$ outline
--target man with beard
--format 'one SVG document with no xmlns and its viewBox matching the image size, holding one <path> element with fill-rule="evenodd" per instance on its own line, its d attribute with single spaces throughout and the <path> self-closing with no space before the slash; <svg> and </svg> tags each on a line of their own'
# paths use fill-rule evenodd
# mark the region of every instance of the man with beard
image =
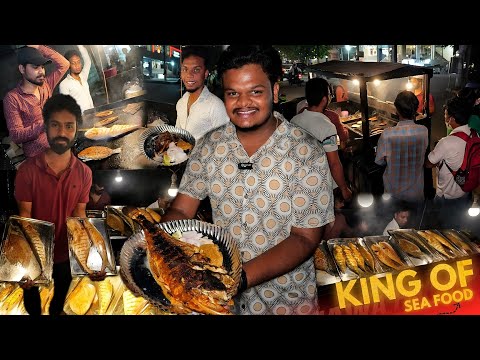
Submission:
<svg viewBox="0 0 480 360">
<path fill-rule="evenodd" d="M 186 90 L 185 94 L 182 97 L 176 104 L 177 115 L 176 126 L 186 130 L 197 140 L 209 131 L 227 123 L 229 119 L 222 101 L 216 96 L 210 92 L 205 84 L 205 80 L 208 76 L 209 72 L 207 68 L 207 48 L 199 46 L 189 46 L 182 49 L 181 78 Z"/>
<path fill-rule="evenodd" d="M 231 46 L 223 52 L 217 65 L 219 75 L 223 84 L 225 106 L 230 122 L 206 134 L 194 147 L 182 178 L 178 193 L 161 221 L 193 218 L 202 199 L 209 197 L 212 210 L 213 223 L 229 231 L 238 244 L 243 263 L 243 270 L 235 302 L 235 313 L 240 314 L 313 314 L 318 312 L 318 301 L 313 254 L 324 234 L 324 226 L 334 220 L 332 184 L 332 179 L 324 149 L 318 145 L 318 141 L 304 130 L 290 123 L 277 112 L 273 113 L 273 100 L 279 89 L 278 79 L 282 71 L 279 53 L 273 47 L 255 46 Z"/>
<path fill-rule="evenodd" d="M 45 103 L 52 95 L 55 87 L 69 68 L 69 63 L 62 55 L 50 48 L 43 45 L 28 45 L 18 51 L 18 68 L 23 78 L 17 86 L 6 94 L 3 100 L 5 119 L 11 140 L 18 145 L 22 144 L 25 157 L 33 157 L 39 154 L 48 147 L 48 143 L 45 131 L 42 109 Z M 51 62 L 55 65 L 55 70 L 46 77 L 45 73 L 45 65 Z"/>
<path fill-rule="evenodd" d="M 65 58 L 70 62 L 70 72 L 60 84 L 59 87 L 59 91 L 61 94 L 70 95 L 75 99 L 81 108 L 82 113 L 86 110 L 93 108 L 94 106 L 93 100 L 91 96 L 88 82 L 88 78 L 91 66 L 91 61 L 86 48 L 82 45 L 78 45 L 79 52 L 76 50 L 70 50 L 65 53 Z M 82 58 L 83 60 L 83 66 L 82 63 Z"/>
<path fill-rule="evenodd" d="M 15 181 L 15 196 L 18 206 L 20 216 L 51 222 L 55 224 L 54 258 L 53 272 L 54 286 L 54 296 L 50 305 L 50 315 L 59 315 L 63 310 L 63 306 L 71 280 L 66 223 L 66 217 L 86 217 L 85 207 L 89 199 L 89 192 L 92 182 L 92 174 L 91 169 L 73 155 L 71 148 L 76 140 L 78 123 L 82 118 L 81 109 L 74 99 L 68 95 L 56 94 L 45 103 L 43 110 L 47 140 L 50 147 L 39 154 L 28 159 L 19 166 Z M 24 289 L 24 301 L 27 311 L 32 315 L 40 314 L 40 299 L 37 287 L 33 287 L 32 279 L 27 279 L 26 283 L 22 285 Z"/>
</svg>

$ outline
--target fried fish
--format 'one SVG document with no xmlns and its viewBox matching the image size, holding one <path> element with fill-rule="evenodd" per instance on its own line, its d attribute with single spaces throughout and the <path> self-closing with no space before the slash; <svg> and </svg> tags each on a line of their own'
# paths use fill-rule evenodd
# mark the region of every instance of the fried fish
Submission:
<svg viewBox="0 0 480 360">
<path fill-rule="evenodd" d="M 111 149 L 111 148 L 103 146 L 92 146 L 84 149 L 77 154 L 78 158 L 84 161 L 97 160 L 101 160 L 109 157 L 110 156 L 121 152 L 122 148 Z"/>
</svg>

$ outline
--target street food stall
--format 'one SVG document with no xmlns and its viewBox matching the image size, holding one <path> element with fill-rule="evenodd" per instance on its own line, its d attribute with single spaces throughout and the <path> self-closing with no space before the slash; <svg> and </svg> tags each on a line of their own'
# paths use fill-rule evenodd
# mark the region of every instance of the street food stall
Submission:
<svg viewBox="0 0 480 360">
<path fill-rule="evenodd" d="M 348 141 L 340 147 L 343 151 L 344 166 L 350 181 L 358 191 L 370 192 L 374 194 L 381 194 L 383 190 L 381 176 L 384 169 L 374 164 L 375 149 L 379 138 L 384 129 L 397 125 L 398 119 L 394 105 L 394 101 L 399 91 L 410 90 L 420 94 L 425 105 L 421 113 L 417 113 L 416 122 L 427 127 L 430 139 L 431 127 L 431 116 L 429 112 L 430 88 L 430 80 L 433 75 L 432 69 L 400 63 L 372 62 L 329 61 L 313 65 L 308 67 L 309 78 L 320 77 L 327 79 L 332 89 L 332 100 L 328 108 L 338 113 L 343 124 L 348 130 L 350 136 Z M 422 85 L 422 89 L 413 89 L 414 78 L 421 81 L 414 82 Z"/>
</svg>

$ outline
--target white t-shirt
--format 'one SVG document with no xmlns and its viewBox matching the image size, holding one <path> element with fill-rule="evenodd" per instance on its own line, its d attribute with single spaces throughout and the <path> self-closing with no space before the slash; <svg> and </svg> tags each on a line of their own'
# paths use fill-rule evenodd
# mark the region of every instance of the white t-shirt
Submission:
<svg viewBox="0 0 480 360">
<path fill-rule="evenodd" d="M 433 151 L 432 149 L 428 156 L 428 160 L 433 164 L 441 163 L 442 161 L 446 162 L 453 171 L 458 170 L 463 161 L 465 150 L 466 142 L 458 137 L 451 135 L 457 132 L 463 132 L 470 136 L 470 129 L 467 124 L 458 127 L 451 132 L 451 134 L 439 140 Z M 440 197 L 444 196 L 447 199 L 454 199 L 459 198 L 465 195 L 465 193 L 455 181 L 452 174 L 444 163 L 438 170 L 438 177 L 436 191 L 436 195 Z"/>
<path fill-rule="evenodd" d="M 186 130 L 197 140 L 210 131 L 230 121 L 229 117 L 227 114 L 224 103 L 215 95 L 210 92 L 205 85 L 198 99 L 191 105 L 189 114 L 187 116 L 187 106 L 190 93 L 187 91 L 177 103 L 176 106 L 177 115 L 176 126 Z"/>
<path fill-rule="evenodd" d="M 331 122 L 327 116 L 319 112 L 310 111 L 306 108 L 303 112 L 295 116 L 291 119 L 291 123 L 295 124 L 304 129 L 322 143 L 325 152 L 330 152 L 338 150 L 337 139 L 337 131 L 335 125 Z"/>
<path fill-rule="evenodd" d="M 79 105 L 81 109 L 82 113 L 86 110 L 93 108 L 94 106 L 93 100 L 90 93 L 88 81 L 88 77 L 90 70 L 91 66 L 91 62 L 90 58 L 86 49 L 83 45 L 78 45 L 79 51 L 82 57 L 83 62 L 83 66 L 82 70 L 79 75 L 81 79 L 81 82 L 72 77 L 69 72 L 63 81 L 59 85 L 59 91 L 61 94 L 70 95 L 76 100 Z"/>
</svg>

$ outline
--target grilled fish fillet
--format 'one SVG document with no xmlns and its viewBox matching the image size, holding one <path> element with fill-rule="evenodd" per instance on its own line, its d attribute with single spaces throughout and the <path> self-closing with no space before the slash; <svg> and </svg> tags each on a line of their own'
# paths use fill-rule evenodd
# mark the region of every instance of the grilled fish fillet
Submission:
<svg viewBox="0 0 480 360">
<path fill-rule="evenodd" d="M 317 247 L 314 254 L 314 264 L 316 269 L 321 270 L 327 272 L 329 272 L 329 268 L 327 259 L 324 252 L 319 248 Z"/>
<path fill-rule="evenodd" d="M 369 266 L 372 271 L 376 271 L 375 265 L 375 261 L 372 254 L 366 249 L 362 246 L 360 245 L 358 248 L 358 249 L 362 256 L 365 260 L 366 264 Z"/>
<path fill-rule="evenodd" d="M 382 241 L 378 243 L 378 244 L 385 254 L 400 265 L 404 265 L 404 263 L 390 244 L 384 241 Z"/>
<path fill-rule="evenodd" d="M 334 257 L 337 263 L 340 268 L 341 272 L 345 273 L 346 271 L 346 260 L 345 255 L 341 246 L 336 244 L 333 246 Z"/>
<path fill-rule="evenodd" d="M 79 152 L 77 156 L 80 159 L 85 161 L 92 160 L 99 160 L 104 159 L 112 155 L 113 154 L 120 153 L 122 149 L 121 148 L 113 149 L 103 146 L 93 146 L 86 148 Z"/>
<path fill-rule="evenodd" d="M 136 296 L 129 290 L 125 290 L 123 293 L 122 297 L 123 301 L 124 313 L 126 315 L 136 315 L 142 310 L 145 305 L 147 305 L 147 300 L 140 296 Z"/>
<path fill-rule="evenodd" d="M 418 231 L 418 234 L 424 238 L 430 246 L 431 246 L 436 250 L 448 258 L 452 258 L 453 257 L 443 246 L 438 240 L 438 239 L 423 231 Z"/>
<path fill-rule="evenodd" d="M 45 246 L 38 232 L 32 224 L 26 220 L 22 220 L 18 219 L 18 223 L 19 223 L 24 235 L 31 245 L 38 260 L 42 269 L 46 269 L 46 262 L 47 262 Z"/>
<path fill-rule="evenodd" d="M 97 117 L 104 117 L 109 116 L 113 114 L 113 110 L 103 110 L 105 111 L 98 112 L 94 115 Z"/>
<path fill-rule="evenodd" d="M 92 140 L 99 140 L 113 138 L 127 133 L 136 129 L 140 127 L 139 125 L 114 125 L 110 128 L 104 127 L 97 127 L 89 129 L 85 133 L 85 137 Z"/>
<path fill-rule="evenodd" d="M 67 221 L 67 229 L 71 236 L 71 247 L 76 258 L 79 264 L 83 270 L 89 274 L 94 273 L 87 265 L 87 260 L 89 255 L 89 251 L 91 242 L 88 235 L 86 231 L 78 219 L 73 218 L 69 218 Z"/>
<path fill-rule="evenodd" d="M 407 240 L 400 237 L 397 240 L 397 241 L 401 249 L 411 256 L 418 258 L 422 258 L 424 255 L 420 248 L 417 245 L 412 242 Z"/>
<path fill-rule="evenodd" d="M 79 282 L 68 297 L 67 300 L 69 306 L 73 313 L 80 315 L 85 315 L 91 306 L 96 294 L 96 289 L 87 276 L 84 276 Z"/>
<path fill-rule="evenodd" d="M 375 254 L 380 261 L 384 264 L 394 269 L 398 270 L 402 268 L 402 267 L 392 260 L 378 244 L 372 244 L 370 248 Z"/>
<path fill-rule="evenodd" d="M 472 253 L 474 252 L 470 246 L 455 232 L 452 230 L 442 230 L 442 233 L 452 242 L 458 247 L 462 249 L 468 253 Z"/>
<path fill-rule="evenodd" d="M 7 260 L 13 265 L 18 264 L 26 270 L 25 276 L 33 280 L 37 279 L 41 275 L 42 271 L 37 259 L 30 245 L 21 233 L 11 231 L 4 244 L 4 254 Z"/>
<path fill-rule="evenodd" d="M 348 245 L 360 269 L 365 272 L 366 270 L 365 264 L 365 260 L 357 247 L 353 242 L 350 242 Z"/>
<path fill-rule="evenodd" d="M 102 281 L 99 281 L 95 282 L 96 286 L 97 294 L 99 298 L 99 307 L 98 314 L 101 315 L 105 314 L 111 301 L 113 297 L 113 286 L 109 279 L 107 278 Z"/>
<path fill-rule="evenodd" d="M 107 117 L 101 120 L 97 121 L 94 125 L 96 127 L 101 127 L 112 123 L 118 120 L 118 116 L 110 116 L 112 117 Z"/>
</svg>

